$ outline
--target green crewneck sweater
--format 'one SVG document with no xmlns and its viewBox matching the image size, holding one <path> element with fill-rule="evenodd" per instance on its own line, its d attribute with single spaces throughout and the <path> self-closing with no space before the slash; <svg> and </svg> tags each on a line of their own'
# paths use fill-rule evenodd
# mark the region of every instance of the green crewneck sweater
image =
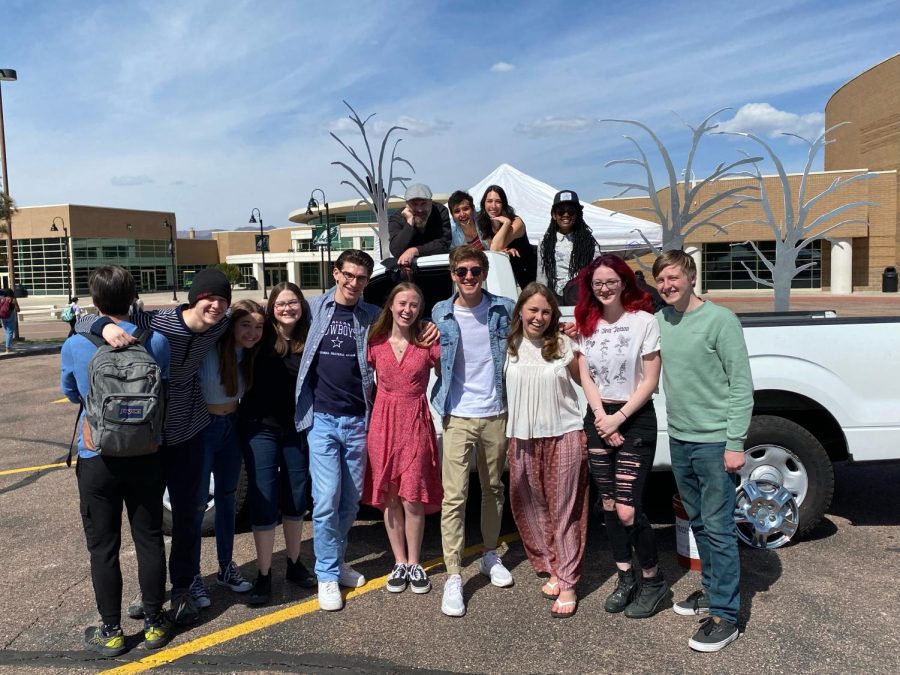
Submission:
<svg viewBox="0 0 900 675">
<path fill-rule="evenodd" d="M 743 450 L 753 407 L 753 386 L 747 350 L 739 320 L 730 310 L 708 301 L 692 312 L 680 313 L 669 305 L 656 314 L 660 329 L 663 386 L 665 391 L 669 436 L 687 442 L 725 442 L 728 450 Z"/>
</svg>

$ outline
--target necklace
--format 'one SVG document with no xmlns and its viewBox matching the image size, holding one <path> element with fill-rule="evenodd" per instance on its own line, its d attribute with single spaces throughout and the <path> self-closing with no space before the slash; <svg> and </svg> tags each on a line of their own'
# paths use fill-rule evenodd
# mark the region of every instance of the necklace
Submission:
<svg viewBox="0 0 900 675">
<path fill-rule="evenodd" d="M 392 336 L 389 340 L 389 343 L 398 361 L 401 359 L 405 351 L 409 344 L 409 342 L 404 339 L 397 339 Z"/>
</svg>

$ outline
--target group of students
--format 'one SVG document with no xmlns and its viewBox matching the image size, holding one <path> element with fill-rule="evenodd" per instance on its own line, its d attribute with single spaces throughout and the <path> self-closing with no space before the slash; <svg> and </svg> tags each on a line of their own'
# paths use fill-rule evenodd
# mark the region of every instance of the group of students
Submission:
<svg viewBox="0 0 900 675">
<path fill-rule="evenodd" d="M 375 263 L 363 250 L 344 250 L 333 267 L 334 289 L 308 302 L 291 282 L 275 285 L 265 308 L 247 299 L 231 304 L 231 289 L 223 274 L 210 268 L 195 275 L 187 305 L 148 312 L 128 311 L 135 296 L 134 279 L 120 266 L 99 267 L 90 277 L 90 292 L 100 316 L 82 316 L 62 352 L 62 389 L 74 403 L 87 397 L 89 362 L 96 348 L 87 333 L 119 348 L 133 343 L 139 330 L 153 331 L 148 346 L 168 381 L 167 411 L 160 452 L 136 458 L 106 458 L 79 437 L 78 486 L 100 623 L 85 632 L 85 646 L 104 655 L 115 656 L 127 650 L 121 623 L 122 579 L 118 561 L 122 505 L 126 507 L 137 554 L 140 594 L 127 613 L 144 621 L 145 646 L 158 649 L 170 639 L 175 625 L 191 625 L 211 602 L 200 572 L 200 531 L 212 473 L 215 479 L 217 584 L 247 594 L 250 605 L 270 601 L 275 528 L 282 522 L 286 547 L 286 581 L 317 589 L 320 608 L 330 612 L 344 607 L 340 586 L 359 587 L 367 580 L 346 562 L 347 538 L 361 502 L 381 508 L 394 563 L 386 583 L 388 592 L 428 593 L 432 586 L 420 557 L 426 515 L 440 510 L 442 545 L 447 575 L 440 609 L 449 617 L 466 614 L 461 575 L 468 482 L 474 460 L 482 487 L 480 572 L 501 588 L 515 583 L 497 551 L 504 500 L 502 474 L 508 459 L 512 510 L 528 557 L 538 575 L 547 577 L 539 592 L 552 600 L 553 617 L 574 616 L 586 537 L 588 472 L 598 487 L 619 579 L 604 608 L 638 618 L 654 615 L 671 594 L 658 568 L 653 532 L 641 509 L 642 492 L 655 453 L 656 421 L 652 400 L 663 359 L 674 470 L 704 564 L 703 590 L 674 606 L 679 614 L 712 614 L 690 642 L 692 648 L 713 652 L 737 637 L 738 566 L 731 472 L 739 468 L 752 402 L 749 369 L 740 326 L 733 314 L 693 295 L 693 259 L 678 251 L 659 257 L 653 272 L 668 307 L 655 317 L 630 268 L 617 256 L 603 255 L 588 263 L 577 277 L 580 293 L 574 326 L 561 326 L 557 292 L 542 283 L 527 283 L 516 303 L 484 289 L 490 262 L 481 248 L 462 243 L 449 253 L 454 296 L 433 306 L 431 322 L 424 321 L 422 291 L 407 281 L 395 286 L 381 309 L 361 298 Z M 254 584 L 246 580 L 232 559 L 236 488 L 242 460 L 247 470 L 257 574 Z M 169 490 L 173 525 L 169 561 L 171 611 L 163 612 L 165 565 L 162 532 L 162 493 Z M 308 482 L 312 485 L 313 573 L 299 559 Z M 432 368 L 438 376 L 429 401 L 444 429 L 440 458 L 426 390 Z M 589 410 L 580 411 L 574 384 L 583 386 Z M 631 569 L 634 554 L 642 572 Z"/>
</svg>

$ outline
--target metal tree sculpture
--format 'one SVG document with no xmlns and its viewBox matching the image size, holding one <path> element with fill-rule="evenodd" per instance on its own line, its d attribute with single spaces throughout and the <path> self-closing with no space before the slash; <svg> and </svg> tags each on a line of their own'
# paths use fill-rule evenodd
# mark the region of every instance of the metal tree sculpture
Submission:
<svg viewBox="0 0 900 675">
<path fill-rule="evenodd" d="M 617 119 L 606 119 L 601 121 L 629 124 L 644 130 L 653 140 L 667 172 L 670 203 L 668 211 L 662 206 L 648 157 L 638 141 L 626 134 L 626 139 L 633 144 L 641 158 L 620 159 L 607 162 L 606 167 L 621 165 L 632 165 L 641 167 L 646 175 L 646 184 L 615 182 L 606 182 L 611 186 L 623 188 L 615 197 L 621 197 L 632 191 L 639 191 L 647 194 L 652 206 L 629 209 L 628 212 L 647 212 L 656 216 L 662 228 L 662 245 L 658 248 L 654 246 L 640 233 L 646 245 L 658 255 L 663 251 L 683 248 L 686 238 L 700 227 L 709 226 L 723 233 L 725 229 L 714 221 L 726 212 L 743 207 L 747 197 L 739 193 L 747 190 L 746 185 L 721 191 L 692 209 L 695 198 L 703 188 L 724 178 L 751 175 L 746 172 L 734 172 L 736 168 L 763 159 L 759 157 L 748 157 L 729 163 L 720 163 L 710 175 L 700 181 L 688 180 L 692 173 L 693 162 L 700 142 L 705 135 L 717 128 L 718 124 L 712 124 L 710 120 L 729 108 L 723 108 L 706 117 L 697 128 L 685 123 L 692 133 L 692 142 L 683 173 L 683 185 L 679 186 L 678 176 L 668 150 L 657 135 L 646 125 L 635 120 Z M 727 200 L 732 200 L 726 205 L 721 204 Z"/>
<path fill-rule="evenodd" d="M 784 213 L 784 222 L 777 221 L 772 210 L 770 197 L 758 168 L 754 165 L 754 177 L 758 185 L 759 195 L 754 201 L 759 201 L 765 214 L 765 220 L 736 221 L 767 225 L 773 233 L 775 240 L 775 257 L 773 261 L 766 257 L 753 241 L 742 242 L 751 246 L 772 275 L 772 281 L 760 278 L 743 260 L 741 263 L 755 282 L 774 289 L 774 311 L 788 311 L 790 307 L 791 282 L 797 275 L 815 265 L 814 261 L 797 266 L 798 255 L 813 242 L 826 238 L 828 233 L 843 225 L 866 221 L 855 218 L 842 220 L 816 232 L 822 225 L 850 209 L 862 206 L 878 206 L 872 201 L 855 201 L 842 204 L 814 218 L 810 215 L 813 208 L 821 200 L 852 183 L 872 178 L 876 175 L 870 172 L 859 174 L 843 180 L 837 176 L 828 188 L 807 199 L 807 190 L 809 174 L 818 152 L 826 145 L 833 142 L 826 140 L 826 135 L 846 123 L 840 123 L 824 131 L 813 141 L 791 133 L 782 134 L 797 138 L 808 145 L 808 155 L 800 183 L 795 204 L 792 190 L 782 163 L 770 146 L 760 138 L 752 133 L 730 132 L 736 135 L 749 138 L 762 145 L 776 168 L 781 185 Z"/>
<path fill-rule="evenodd" d="M 389 199 L 396 196 L 391 193 L 395 182 L 405 186 L 410 177 L 394 176 L 395 164 L 405 164 L 415 174 L 415 169 L 409 161 L 397 155 L 396 150 L 401 138 L 395 140 L 391 153 L 387 182 L 383 177 L 383 161 L 390 136 L 395 131 L 406 131 L 405 127 L 395 125 L 390 127 L 382 140 L 376 165 L 366 130 L 366 125 L 375 113 L 362 120 L 350 104 L 342 101 L 351 111 L 350 118 L 359 129 L 365 145 L 368 162 L 363 161 L 353 147 L 346 144 L 333 132 L 329 133 L 351 156 L 362 168 L 365 178 L 356 170 L 343 161 L 333 161 L 333 165 L 341 166 L 353 177 L 354 181 L 344 180 L 340 183 L 349 186 L 359 194 L 362 203 L 367 204 L 375 213 L 377 228 L 374 228 L 379 249 L 376 253 L 379 260 L 383 251 L 388 251 L 388 205 Z"/>
</svg>

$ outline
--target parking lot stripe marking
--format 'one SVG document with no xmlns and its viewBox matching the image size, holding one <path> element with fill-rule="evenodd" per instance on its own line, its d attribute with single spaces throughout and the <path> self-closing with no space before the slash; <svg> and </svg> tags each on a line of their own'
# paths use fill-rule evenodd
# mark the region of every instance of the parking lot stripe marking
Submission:
<svg viewBox="0 0 900 675">
<path fill-rule="evenodd" d="M 70 402 L 68 398 L 64 397 L 63 398 L 56 400 L 55 400 L 51 402 L 55 404 L 64 403 L 68 403 Z"/>
<path fill-rule="evenodd" d="M 51 464 L 14 469 L 4 470 L 0 471 L 0 476 L 21 473 L 36 472 L 46 470 L 62 468 L 66 468 L 66 462 Z"/>
<path fill-rule="evenodd" d="M 143 672 L 172 662 L 183 657 L 248 634 L 319 610 L 319 606 L 317 596 L 303 602 L 235 625 L 194 639 L 179 646 L 154 653 L 135 661 L 101 672 L 105 675 Z M 367 582 L 366 586 L 346 592 L 345 599 L 349 600 L 384 587 L 387 579 L 386 575 Z M 443 556 L 423 563 L 423 568 L 430 570 L 443 564 Z M 464 549 L 463 557 L 468 557 L 480 551 L 483 545 L 477 544 Z M 499 538 L 501 543 L 508 543 L 519 539 L 517 532 Z"/>
</svg>

